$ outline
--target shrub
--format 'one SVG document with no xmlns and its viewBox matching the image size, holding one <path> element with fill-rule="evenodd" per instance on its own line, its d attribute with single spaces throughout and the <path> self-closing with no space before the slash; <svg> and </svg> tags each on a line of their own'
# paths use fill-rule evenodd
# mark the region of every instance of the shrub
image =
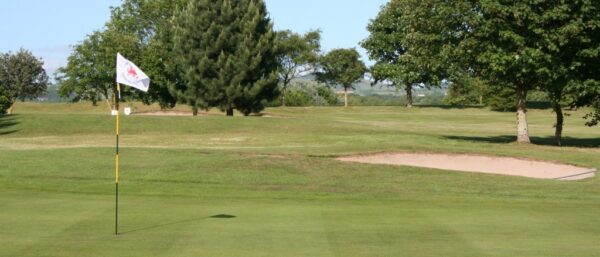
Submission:
<svg viewBox="0 0 600 257">
<path fill-rule="evenodd" d="M 10 98 L 7 92 L 4 88 L 0 87 L 0 114 L 5 114 L 12 104 L 10 100 Z"/>
<path fill-rule="evenodd" d="M 312 81 L 302 81 L 298 82 L 293 82 L 288 89 L 286 93 L 286 106 L 322 106 L 337 105 L 338 100 L 334 92 L 328 87 L 322 84 Z"/>
</svg>

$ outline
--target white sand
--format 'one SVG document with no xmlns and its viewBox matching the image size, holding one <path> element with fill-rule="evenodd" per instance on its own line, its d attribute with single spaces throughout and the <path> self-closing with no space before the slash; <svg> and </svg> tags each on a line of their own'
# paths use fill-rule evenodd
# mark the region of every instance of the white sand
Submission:
<svg viewBox="0 0 600 257">
<path fill-rule="evenodd" d="M 480 156 L 474 155 L 458 155 L 442 154 L 420 153 L 386 153 L 371 155 L 342 157 L 337 159 L 341 161 L 354 162 L 373 164 L 381 164 L 407 166 L 421 167 L 448 170 L 506 175 L 545 179 L 570 180 L 578 180 L 595 176 L 595 169 L 578 167 L 570 165 L 503 157 Z"/>
</svg>

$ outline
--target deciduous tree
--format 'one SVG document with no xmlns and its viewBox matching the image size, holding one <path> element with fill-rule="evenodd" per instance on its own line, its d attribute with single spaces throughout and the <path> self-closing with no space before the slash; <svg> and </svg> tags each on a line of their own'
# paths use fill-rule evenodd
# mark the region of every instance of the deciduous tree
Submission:
<svg viewBox="0 0 600 257">
<path fill-rule="evenodd" d="M 8 106 L 7 113 L 11 115 L 13 104 L 18 100 L 22 101 L 37 97 L 45 93 L 48 85 L 48 77 L 43 67 L 43 61 L 35 56 L 29 51 L 21 48 L 17 53 L 10 53 L 0 54 L 0 86 L 1 90 L 0 101 L 4 108 Z"/>
<path fill-rule="evenodd" d="M 292 80 L 300 76 L 314 72 L 315 65 L 319 55 L 320 49 L 320 31 L 310 31 L 303 35 L 300 35 L 289 30 L 285 30 L 277 32 L 277 49 L 278 55 L 277 59 L 279 64 L 278 73 L 279 81 L 282 89 L 281 100 L 282 105 L 285 106 L 286 104 L 285 94 L 289 85 Z"/>
<path fill-rule="evenodd" d="M 56 75 L 57 80 L 60 86 L 60 92 L 63 97 L 72 97 L 73 101 L 88 100 L 94 104 L 103 99 L 109 99 L 115 87 L 115 77 L 114 72 L 116 53 L 120 52 L 138 65 L 151 77 L 153 85 L 147 94 L 123 87 L 123 97 L 139 99 L 148 104 L 158 101 L 162 108 L 173 107 L 176 102 L 169 88 L 178 86 L 181 82 L 181 74 L 173 63 L 172 38 L 172 18 L 176 8 L 188 0 L 126 0 L 120 5 L 111 9 L 111 20 L 106 23 L 105 27 L 89 35 L 80 43 L 74 46 L 73 53 L 69 56 L 67 66 L 60 69 Z"/>
<path fill-rule="evenodd" d="M 564 90 L 569 84 L 578 83 L 589 78 L 581 67 L 590 67 L 590 62 L 597 63 L 598 35 L 598 2 L 590 0 L 562 1 L 537 1 L 533 0 L 509 2 L 494 0 L 480 1 L 472 24 L 473 30 L 472 37 L 474 43 L 470 47 L 474 52 L 476 64 L 475 69 L 484 77 L 496 84 L 507 86 L 515 90 L 517 98 L 518 143 L 530 143 L 526 112 L 527 113 L 526 101 L 528 92 L 535 88 L 549 92 L 554 104 L 554 109 L 557 114 L 556 135 L 557 143 L 560 144 L 563 120 L 560 102 L 564 95 Z M 595 55 L 588 50 L 596 51 Z M 591 65 L 597 67 L 596 63 Z"/>
<path fill-rule="evenodd" d="M 460 15 L 460 10 L 469 6 L 462 1 L 408 0 L 393 0 L 383 6 L 377 17 L 371 21 L 367 28 L 371 35 L 360 44 L 368 51 L 370 59 L 376 62 L 371 69 L 371 73 L 376 81 L 388 81 L 392 85 L 405 88 L 408 107 L 412 106 L 412 95 L 413 87 L 417 85 L 436 86 L 440 84 L 442 79 L 447 78 L 447 71 L 450 67 L 447 63 L 444 45 L 450 42 L 454 42 L 464 36 L 459 33 L 455 33 L 462 23 L 464 18 Z M 439 18 L 443 14 L 444 18 Z"/>
<path fill-rule="evenodd" d="M 106 30 L 102 31 L 97 31 L 88 36 L 84 41 L 74 47 L 73 52 L 68 58 L 67 65 L 59 69 L 56 75 L 57 82 L 59 85 L 59 93 L 61 97 L 70 98 L 75 102 L 83 100 L 90 101 L 95 105 L 103 99 L 110 100 L 116 85 L 115 71 L 116 63 L 116 53 L 119 52 L 130 58 L 135 62 L 140 59 L 134 54 L 138 52 L 140 48 L 136 39 L 133 35 L 120 33 L 114 30 Z"/>
<path fill-rule="evenodd" d="M 317 80 L 318 80 L 331 86 L 341 85 L 344 89 L 344 106 L 348 108 L 348 89 L 353 88 L 353 84 L 357 82 L 363 77 L 367 70 L 366 66 L 360 59 L 360 54 L 354 49 L 335 49 L 330 52 L 321 58 L 319 62 L 320 70 L 317 74 Z"/>
</svg>

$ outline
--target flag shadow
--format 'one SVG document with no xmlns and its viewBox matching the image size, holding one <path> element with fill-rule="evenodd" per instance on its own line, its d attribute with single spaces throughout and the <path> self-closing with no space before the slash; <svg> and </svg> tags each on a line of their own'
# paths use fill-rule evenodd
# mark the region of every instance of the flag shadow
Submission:
<svg viewBox="0 0 600 257">
<path fill-rule="evenodd" d="M 149 230 L 178 225 L 203 221 L 209 219 L 230 219 L 237 218 L 237 216 L 228 214 L 217 214 L 219 215 L 214 215 L 212 216 L 193 219 L 189 219 L 177 221 L 166 223 L 149 226 L 121 232 L 118 234 L 122 235 L 129 234 L 136 232 L 144 231 Z"/>
</svg>

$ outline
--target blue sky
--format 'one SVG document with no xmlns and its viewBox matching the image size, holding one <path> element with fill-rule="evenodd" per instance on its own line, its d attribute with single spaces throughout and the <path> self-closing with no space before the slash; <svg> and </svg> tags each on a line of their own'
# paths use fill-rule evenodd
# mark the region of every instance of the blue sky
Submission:
<svg viewBox="0 0 600 257">
<path fill-rule="evenodd" d="M 87 34 L 102 28 L 104 24 L 110 17 L 109 7 L 119 5 L 122 0 L 2 0 L 0 12 L 0 52 L 16 51 L 22 47 L 32 51 L 35 55 L 44 58 L 46 68 L 50 74 L 66 63 L 66 59 L 71 51 L 70 46 L 76 44 L 84 39 Z M 376 16 L 381 6 L 389 0 L 266 0 L 268 10 L 277 30 L 288 29 L 299 33 L 303 33 L 311 29 L 322 29 L 322 50 L 330 50 L 336 48 L 356 47 L 363 55 L 363 59 L 367 61 L 364 51 L 358 46 L 359 42 L 368 36 L 366 29 L 369 20 Z"/>
</svg>

